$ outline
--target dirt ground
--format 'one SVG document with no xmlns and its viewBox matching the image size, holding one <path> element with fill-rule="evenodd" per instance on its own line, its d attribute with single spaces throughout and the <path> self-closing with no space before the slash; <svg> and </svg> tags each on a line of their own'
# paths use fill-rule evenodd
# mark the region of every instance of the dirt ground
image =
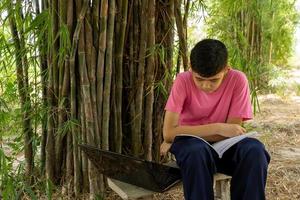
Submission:
<svg viewBox="0 0 300 200">
<path fill-rule="evenodd" d="M 295 96 L 290 99 L 285 100 L 285 101 L 280 98 L 273 95 L 264 96 L 261 100 L 262 104 L 261 109 L 262 111 L 253 122 L 253 125 L 261 129 L 263 134 L 261 140 L 265 143 L 266 147 L 271 155 L 272 160 L 270 161 L 269 172 L 266 191 L 268 200 L 292 200 L 300 199 L 300 190 L 299 192 L 300 184 L 300 96 Z"/>
<path fill-rule="evenodd" d="M 295 200 L 300 199 L 300 190 L 299 192 L 300 184 L 300 96 L 295 96 L 288 99 L 283 99 L 275 95 L 266 95 L 260 97 L 260 102 L 261 110 L 255 117 L 255 119 L 246 124 L 251 129 L 256 129 L 260 134 L 259 139 L 264 143 L 271 156 L 271 161 L 269 167 L 269 172 L 267 181 L 266 194 L 268 200 Z M 180 200 L 184 199 L 181 184 L 162 194 L 156 194 L 153 199 L 156 200 Z M 118 200 L 120 199 L 114 191 L 109 191 L 108 200 Z"/>
</svg>

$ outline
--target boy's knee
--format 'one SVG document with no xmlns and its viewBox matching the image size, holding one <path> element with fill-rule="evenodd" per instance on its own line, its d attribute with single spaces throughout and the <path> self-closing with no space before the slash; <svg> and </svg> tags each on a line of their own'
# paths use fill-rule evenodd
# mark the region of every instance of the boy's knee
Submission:
<svg viewBox="0 0 300 200">
<path fill-rule="evenodd" d="M 204 157 L 208 154 L 210 153 L 209 147 L 206 143 L 199 139 L 191 137 L 188 137 L 184 138 L 176 138 L 173 143 L 171 147 L 170 152 L 174 154 L 175 156 L 179 156 L 182 158 L 196 159 L 197 158 Z"/>
<path fill-rule="evenodd" d="M 246 138 L 239 144 L 239 148 L 241 148 L 241 150 L 246 159 L 251 159 L 253 162 L 253 160 L 265 162 L 269 163 L 270 159 L 270 157 L 263 144 L 258 140 L 254 138 Z"/>
</svg>

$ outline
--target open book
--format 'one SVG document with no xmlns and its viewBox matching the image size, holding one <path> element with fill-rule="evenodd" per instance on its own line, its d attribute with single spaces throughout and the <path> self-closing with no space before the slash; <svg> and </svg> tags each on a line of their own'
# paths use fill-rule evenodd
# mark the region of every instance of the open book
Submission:
<svg viewBox="0 0 300 200">
<path fill-rule="evenodd" d="M 223 154 L 231 147 L 235 144 L 247 137 L 255 137 L 258 133 L 255 131 L 251 131 L 253 132 L 249 132 L 242 135 L 233 137 L 211 144 L 202 138 L 198 136 L 186 134 L 180 134 L 176 136 L 190 136 L 195 137 L 204 141 L 205 142 L 214 149 L 219 156 L 219 158 L 222 158 Z"/>
</svg>

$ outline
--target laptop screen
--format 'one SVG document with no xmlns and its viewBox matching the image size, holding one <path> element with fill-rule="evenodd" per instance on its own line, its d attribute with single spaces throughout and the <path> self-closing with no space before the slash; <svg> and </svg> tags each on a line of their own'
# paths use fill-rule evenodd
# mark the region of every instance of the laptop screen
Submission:
<svg viewBox="0 0 300 200">
<path fill-rule="evenodd" d="M 172 167 L 149 161 L 144 160 L 137 158 L 113 152 L 102 150 L 96 147 L 91 146 L 87 145 L 79 145 L 81 149 L 85 152 L 87 156 L 93 163 L 96 167 L 100 173 L 112 178 L 150 190 L 158 192 L 162 192 L 168 189 L 175 184 L 180 181 L 181 177 L 180 168 Z"/>
</svg>

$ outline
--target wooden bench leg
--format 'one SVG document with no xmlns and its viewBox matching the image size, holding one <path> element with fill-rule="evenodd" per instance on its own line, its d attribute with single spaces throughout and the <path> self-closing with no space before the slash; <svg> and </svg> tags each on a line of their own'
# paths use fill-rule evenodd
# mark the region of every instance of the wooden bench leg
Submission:
<svg viewBox="0 0 300 200">
<path fill-rule="evenodd" d="M 139 187 L 126 183 L 113 179 L 108 178 L 107 180 L 108 182 L 109 187 L 119 195 L 122 199 L 127 200 L 152 200 L 155 193 L 155 192 L 147 190 L 143 188 Z"/>
<path fill-rule="evenodd" d="M 225 179 L 223 180 L 217 180 L 215 184 L 215 196 L 217 200 L 230 200 L 230 179 Z"/>
</svg>

